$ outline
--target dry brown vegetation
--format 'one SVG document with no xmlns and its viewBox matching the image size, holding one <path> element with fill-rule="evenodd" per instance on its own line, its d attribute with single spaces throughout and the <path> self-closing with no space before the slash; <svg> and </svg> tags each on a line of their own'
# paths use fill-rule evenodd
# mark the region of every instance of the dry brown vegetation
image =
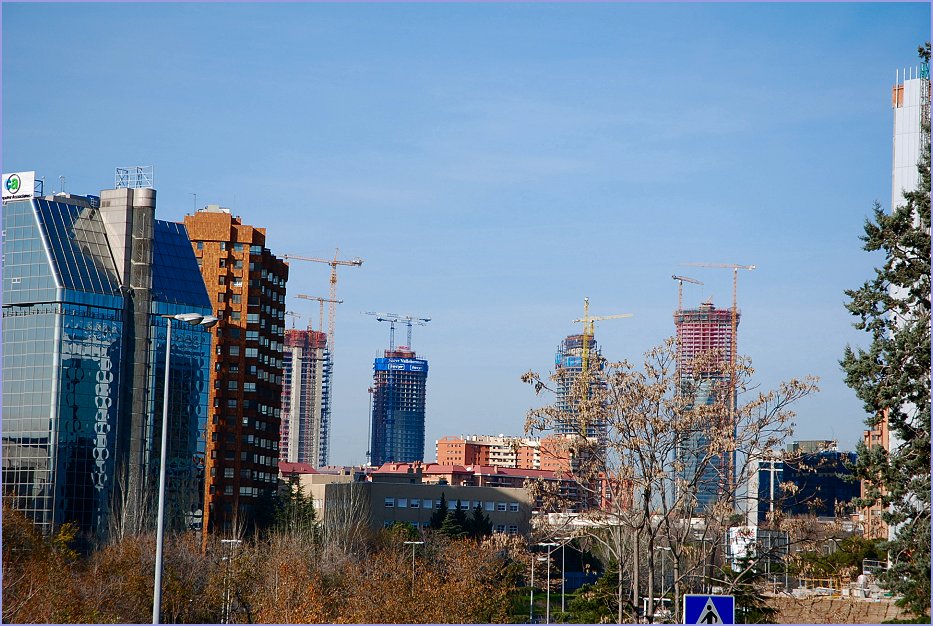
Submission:
<svg viewBox="0 0 933 626">
<path fill-rule="evenodd" d="M 516 587 L 519 568 L 496 541 L 475 542 L 430 535 L 416 551 L 413 592 L 411 548 L 401 543 L 409 537 L 391 532 L 369 535 L 361 551 L 351 554 L 309 535 L 281 532 L 242 542 L 235 550 L 214 540 L 202 554 L 200 537 L 192 534 L 166 538 L 161 619 L 166 623 L 221 623 L 224 614 L 225 590 L 231 623 L 477 623 L 510 621 L 510 596 Z M 23 623 L 146 623 L 151 620 L 154 556 L 153 535 L 129 536 L 82 556 L 69 548 L 74 533 L 66 526 L 53 538 L 41 537 L 26 517 L 4 505 L 3 516 L 3 622 Z"/>
</svg>

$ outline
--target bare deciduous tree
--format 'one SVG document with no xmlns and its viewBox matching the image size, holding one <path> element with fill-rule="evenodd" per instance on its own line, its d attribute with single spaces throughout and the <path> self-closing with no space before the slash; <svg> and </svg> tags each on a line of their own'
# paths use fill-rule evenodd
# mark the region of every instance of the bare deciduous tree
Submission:
<svg viewBox="0 0 933 626">
<path fill-rule="evenodd" d="M 730 585 L 730 580 L 712 580 L 708 566 L 717 561 L 725 530 L 737 524 L 750 496 L 745 487 L 763 455 L 781 445 L 792 433 L 793 404 L 817 390 L 815 377 L 788 381 L 769 393 L 756 390 L 750 381 L 754 371 L 745 357 L 728 364 L 716 352 L 700 355 L 690 363 L 678 365 L 676 340 L 672 339 L 646 353 L 640 369 L 628 362 L 608 363 L 593 357 L 588 370 L 576 378 L 565 401 L 529 411 L 525 432 L 532 434 L 557 428 L 574 431 L 565 440 L 573 459 L 564 479 L 570 479 L 577 489 L 558 494 L 537 484 L 544 506 L 555 510 L 584 505 L 582 513 L 562 518 L 578 534 L 588 535 L 611 560 L 619 564 L 617 622 L 637 616 L 641 596 L 647 595 L 647 620 L 654 620 L 656 557 L 659 549 L 669 551 L 675 598 L 689 588 L 704 584 Z M 522 377 L 539 392 L 550 390 L 548 381 L 531 371 Z M 592 437 L 594 423 L 602 436 Z"/>
</svg>

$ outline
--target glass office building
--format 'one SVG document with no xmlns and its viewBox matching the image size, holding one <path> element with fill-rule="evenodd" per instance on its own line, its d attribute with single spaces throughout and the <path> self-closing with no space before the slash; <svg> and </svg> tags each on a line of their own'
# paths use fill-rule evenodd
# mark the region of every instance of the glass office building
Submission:
<svg viewBox="0 0 933 626">
<path fill-rule="evenodd" d="M 2 491 L 46 533 L 66 522 L 75 522 L 87 536 L 105 537 L 117 519 L 134 518 L 137 530 L 151 522 L 156 505 L 164 373 L 166 321 L 158 316 L 183 312 L 211 313 L 210 303 L 183 226 L 153 220 L 155 191 L 147 189 L 152 201 L 148 221 L 137 218 L 136 229 L 115 226 L 101 210 L 99 198 L 65 194 L 3 203 Z M 171 362 L 168 512 L 173 523 L 196 525 L 201 506 L 197 485 L 203 485 L 204 430 L 211 335 L 202 328 L 174 323 Z M 146 289 L 137 291 L 126 268 L 132 267 L 133 277 L 145 276 Z M 146 350 L 136 350 L 138 337 L 144 337 Z M 135 246 L 133 239 L 148 241 L 148 247 Z M 132 189 L 115 190 L 132 198 Z"/>
<path fill-rule="evenodd" d="M 377 466 L 387 462 L 411 462 L 424 460 L 426 391 L 426 382 L 428 374 L 428 360 L 417 358 L 415 351 L 400 347 L 393 350 L 385 350 L 385 358 L 376 358 L 373 365 L 374 375 L 371 438 L 370 442 L 371 464 Z"/>
</svg>

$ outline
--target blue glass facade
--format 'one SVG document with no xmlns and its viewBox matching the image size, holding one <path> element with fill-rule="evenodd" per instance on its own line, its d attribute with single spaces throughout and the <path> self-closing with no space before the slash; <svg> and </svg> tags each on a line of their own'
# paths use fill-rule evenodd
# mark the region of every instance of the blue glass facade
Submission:
<svg viewBox="0 0 933 626">
<path fill-rule="evenodd" d="M 377 358 L 374 362 L 373 411 L 372 417 L 371 464 L 378 465 L 389 462 L 424 461 L 426 381 L 429 369 L 427 360 L 415 358 L 415 352 L 400 350 L 394 352 L 386 351 L 385 358 Z"/>
<path fill-rule="evenodd" d="M 133 364 L 127 359 L 128 330 L 133 318 L 126 313 L 131 291 L 122 284 L 112 249 L 121 244 L 108 239 L 107 229 L 98 209 L 82 197 L 14 201 L 3 206 L 3 294 L 2 490 L 46 532 L 63 523 L 76 522 L 89 536 L 106 537 L 119 490 L 121 464 L 125 465 L 130 412 L 128 396 L 121 391 L 128 386 Z M 164 321 L 156 315 L 189 311 L 210 314 L 210 305 L 202 281 L 199 295 L 190 277 L 202 280 L 182 227 L 155 224 L 153 269 L 165 267 L 164 274 L 175 277 L 154 294 L 149 321 L 154 339 L 148 361 L 153 376 L 148 395 L 152 410 L 161 415 L 162 381 L 155 362 L 165 362 Z M 173 333 L 172 394 L 171 424 L 185 436 L 172 436 L 172 462 L 186 467 L 187 476 L 196 475 L 198 453 L 203 458 L 203 433 L 211 333 L 194 328 Z M 149 439 L 156 463 L 147 470 L 158 472 L 158 427 L 154 422 Z M 174 252 L 184 238 L 188 256 Z M 169 491 L 186 490 L 176 482 Z"/>
<path fill-rule="evenodd" d="M 697 514 L 707 512 L 724 492 L 732 498 L 731 487 L 734 480 L 735 451 L 728 456 L 709 454 L 710 436 L 715 430 L 711 427 L 701 428 L 689 433 L 678 442 L 678 457 L 683 465 L 680 478 L 694 496 Z M 691 410 L 703 406 L 713 406 L 721 401 L 717 399 L 717 393 L 728 386 L 728 377 L 705 377 L 697 381 L 682 380 L 682 392 L 692 396 L 692 400 L 684 409 Z"/>
<path fill-rule="evenodd" d="M 764 521 L 772 507 L 772 493 L 774 498 L 773 509 L 792 515 L 813 515 L 825 517 L 836 517 L 837 507 L 850 508 L 853 499 L 860 496 L 860 483 L 853 478 L 853 467 L 856 461 L 856 453 L 827 450 L 790 456 L 787 460 L 775 462 L 773 472 L 769 462 L 758 473 L 758 521 Z M 786 490 L 782 488 L 781 484 L 791 484 L 794 488 Z"/>
</svg>

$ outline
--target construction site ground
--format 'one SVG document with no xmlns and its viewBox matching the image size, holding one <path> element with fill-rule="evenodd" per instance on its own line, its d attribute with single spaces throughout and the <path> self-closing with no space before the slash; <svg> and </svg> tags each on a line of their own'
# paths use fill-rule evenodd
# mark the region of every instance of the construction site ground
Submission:
<svg viewBox="0 0 933 626">
<path fill-rule="evenodd" d="M 909 618 L 907 612 L 896 606 L 891 599 L 869 599 L 842 597 L 815 596 L 804 598 L 799 598 L 784 594 L 768 595 L 768 604 L 778 610 L 773 622 L 780 624 L 879 624 L 888 620 Z"/>
</svg>

